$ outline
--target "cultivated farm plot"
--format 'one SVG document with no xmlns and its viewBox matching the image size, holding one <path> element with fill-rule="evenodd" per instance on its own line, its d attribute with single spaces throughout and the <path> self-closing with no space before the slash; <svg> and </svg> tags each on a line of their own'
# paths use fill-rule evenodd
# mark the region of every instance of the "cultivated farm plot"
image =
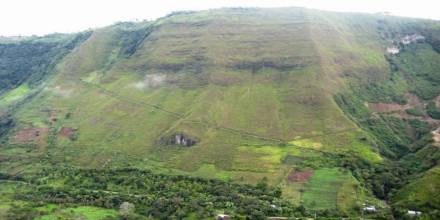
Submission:
<svg viewBox="0 0 440 220">
<path fill-rule="evenodd" d="M 310 178 L 309 182 L 304 185 L 304 192 L 302 196 L 302 201 L 305 206 L 311 209 L 319 210 L 326 209 L 338 209 L 342 208 L 337 206 L 339 206 L 352 203 L 358 199 L 356 188 L 357 184 L 355 179 L 349 173 L 345 173 L 337 168 L 323 168 L 315 171 L 313 176 Z M 345 204 L 339 204 L 338 202 L 341 202 Z M 346 184 L 351 183 L 353 184 Z"/>
<path fill-rule="evenodd" d="M 100 208 L 88 206 L 83 206 L 68 208 L 60 208 L 55 205 L 47 205 L 39 208 L 39 210 L 51 213 L 37 218 L 37 220 L 48 220 L 65 219 L 63 218 L 70 219 L 80 219 L 95 220 L 99 220 L 117 216 L 119 214 L 116 210 Z"/>
</svg>

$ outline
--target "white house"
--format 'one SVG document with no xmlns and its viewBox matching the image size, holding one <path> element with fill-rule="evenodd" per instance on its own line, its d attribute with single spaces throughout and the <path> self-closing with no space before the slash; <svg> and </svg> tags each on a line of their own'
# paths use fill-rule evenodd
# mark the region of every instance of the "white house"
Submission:
<svg viewBox="0 0 440 220">
<path fill-rule="evenodd" d="M 363 208 L 364 211 L 371 212 L 376 212 L 377 210 L 375 206 L 367 206 Z"/>
<path fill-rule="evenodd" d="M 425 37 L 421 35 L 417 34 L 413 34 L 411 35 L 407 35 L 401 39 L 401 42 L 406 45 L 411 43 L 423 40 L 425 40 Z"/>
<path fill-rule="evenodd" d="M 387 53 L 391 54 L 395 55 L 393 54 L 398 54 L 400 51 L 398 47 L 394 46 L 390 47 L 389 47 L 386 49 Z"/>
<path fill-rule="evenodd" d="M 230 220 L 231 219 L 229 215 L 223 214 L 218 214 L 216 218 L 218 220 Z"/>
<path fill-rule="evenodd" d="M 422 214 L 422 212 L 418 211 L 408 210 L 407 214 L 411 216 L 418 216 Z"/>
</svg>

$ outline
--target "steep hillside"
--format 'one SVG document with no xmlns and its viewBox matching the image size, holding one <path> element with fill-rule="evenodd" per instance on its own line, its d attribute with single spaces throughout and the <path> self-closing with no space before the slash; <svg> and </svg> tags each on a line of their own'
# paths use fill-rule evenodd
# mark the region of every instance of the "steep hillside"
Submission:
<svg viewBox="0 0 440 220">
<path fill-rule="evenodd" d="M 24 39 L 14 43 L 6 42 L 0 45 L 0 74 L 6 76 L 0 83 L 1 128 L 0 172 L 15 176 L 34 176 L 43 169 L 56 165 L 71 166 L 78 168 L 110 170 L 130 167 L 142 170 L 150 170 L 159 175 L 184 175 L 253 185 L 263 182 L 280 189 L 284 198 L 294 205 L 329 215 L 359 216 L 364 204 L 377 206 L 383 215 L 390 215 L 384 200 L 390 200 L 400 210 L 413 208 L 410 191 L 424 184 L 423 178 L 439 179 L 434 171 L 438 165 L 438 140 L 440 83 L 439 22 L 375 15 L 334 13 L 297 8 L 280 9 L 224 9 L 195 12 L 178 12 L 151 22 L 117 24 L 85 33 L 52 38 Z M 429 213 L 439 207 L 428 207 L 420 203 L 415 207 Z"/>
<path fill-rule="evenodd" d="M 2 94 L 13 88 L 25 83 L 31 86 L 40 83 L 43 79 L 44 76 L 51 72 L 51 70 L 64 55 L 68 53 L 80 43 L 86 39 L 87 39 L 89 33 L 80 33 L 82 34 L 71 35 L 55 34 L 47 36 L 43 38 L 32 37 L 20 39 L 10 38 L 0 39 L 0 46 L 1 55 L 0 66 L 0 73 L 1 77 L 0 86 L 0 93 Z"/>
</svg>

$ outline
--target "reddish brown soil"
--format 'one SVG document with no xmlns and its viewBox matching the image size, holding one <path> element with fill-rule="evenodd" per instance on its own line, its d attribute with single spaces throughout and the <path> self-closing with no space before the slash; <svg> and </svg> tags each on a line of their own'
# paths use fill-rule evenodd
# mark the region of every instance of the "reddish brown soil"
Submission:
<svg viewBox="0 0 440 220">
<path fill-rule="evenodd" d="M 406 109 L 413 108 L 417 106 L 423 106 L 424 104 L 417 96 L 413 94 L 408 93 L 404 95 L 408 103 L 406 105 L 402 105 L 395 103 L 368 103 L 368 107 L 375 112 L 385 112 L 402 111 Z"/>
<path fill-rule="evenodd" d="M 58 120 L 56 111 L 51 111 L 49 115 L 49 116 L 48 120 L 50 124 L 53 124 Z"/>
<path fill-rule="evenodd" d="M 7 161 L 8 159 L 6 156 L 0 155 L 0 162 Z"/>
<path fill-rule="evenodd" d="M 398 104 L 394 103 L 368 103 L 368 107 L 375 112 L 388 112 L 397 111 L 405 109 L 405 106 L 403 105 Z"/>
<path fill-rule="evenodd" d="M 35 127 L 27 127 L 17 131 L 12 139 L 12 143 L 22 143 L 39 142 L 43 140 L 47 135 L 49 131 L 49 128 L 45 127 L 41 128 Z"/>
<path fill-rule="evenodd" d="M 431 125 L 435 126 L 439 126 L 440 124 L 440 120 L 434 119 L 426 115 L 424 116 L 415 116 L 407 114 L 405 111 L 401 111 L 403 112 L 396 112 L 392 114 L 392 116 L 403 119 L 417 119 L 428 123 Z"/>
<path fill-rule="evenodd" d="M 432 125 L 437 126 L 435 125 L 440 125 L 440 120 L 433 119 L 427 115 L 421 116 L 416 116 L 407 114 L 405 110 L 412 108 L 418 108 L 420 109 L 425 108 L 426 103 L 421 100 L 415 95 L 408 93 L 404 95 L 408 102 L 406 105 L 400 105 L 396 103 L 368 103 L 368 106 L 372 111 L 382 113 L 390 113 L 394 116 L 403 119 L 416 119 L 427 122 Z M 440 95 L 435 100 L 436 103 L 440 105 Z"/>
<path fill-rule="evenodd" d="M 436 129 L 436 130 L 432 132 L 433 136 L 433 139 L 437 146 L 439 146 L 440 144 L 440 128 Z"/>
<path fill-rule="evenodd" d="M 288 182 L 307 182 L 313 174 L 313 172 L 312 170 L 302 171 L 298 171 L 292 170 L 288 177 Z"/>
<path fill-rule="evenodd" d="M 408 94 L 405 94 L 405 98 L 407 99 L 408 103 L 406 106 L 411 107 L 422 106 L 424 105 L 422 101 L 415 95 L 410 93 L 406 93 Z"/>
<path fill-rule="evenodd" d="M 72 139 L 73 139 L 76 133 L 76 129 L 68 127 L 62 127 L 59 132 L 58 135 L 61 137 Z"/>
</svg>

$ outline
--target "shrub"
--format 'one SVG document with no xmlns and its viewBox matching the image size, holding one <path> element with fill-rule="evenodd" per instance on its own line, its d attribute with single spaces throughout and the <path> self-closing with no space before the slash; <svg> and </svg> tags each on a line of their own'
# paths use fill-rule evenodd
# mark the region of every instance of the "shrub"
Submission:
<svg viewBox="0 0 440 220">
<path fill-rule="evenodd" d="M 418 109 L 414 108 L 410 108 L 412 109 L 407 109 L 405 110 L 407 114 L 415 116 L 423 116 L 424 114 L 423 112 Z"/>
<path fill-rule="evenodd" d="M 431 101 L 432 102 L 429 102 L 426 108 L 428 115 L 434 119 L 440 119 L 440 111 L 437 107 L 435 103 Z"/>
</svg>

